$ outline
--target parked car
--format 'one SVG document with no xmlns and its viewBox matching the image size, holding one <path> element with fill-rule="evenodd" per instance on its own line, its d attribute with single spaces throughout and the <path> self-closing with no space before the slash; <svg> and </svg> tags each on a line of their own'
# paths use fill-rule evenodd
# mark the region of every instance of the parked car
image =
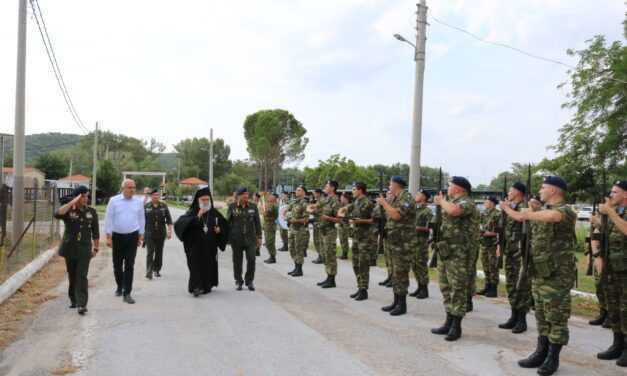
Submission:
<svg viewBox="0 0 627 376">
<path fill-rule="evenodd" d="M 592 215 L 593 209 L 591 206 L 583 206 L 585 207 L 581 207 L 577 213 L 577 219 L 581 221 L 588 221 L 590 220 Z"/>
</svg>

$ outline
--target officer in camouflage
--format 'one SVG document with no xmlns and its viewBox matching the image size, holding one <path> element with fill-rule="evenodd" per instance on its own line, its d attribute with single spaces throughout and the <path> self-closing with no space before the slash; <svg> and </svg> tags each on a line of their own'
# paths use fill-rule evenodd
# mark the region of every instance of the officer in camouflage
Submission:
<svg viewBox="0 0 627 376">
<path fill-rule="evenodd" d="M 413 249 L 413 257 L 411 267 L 414 273 L 418 287 L 410 296 L 420 299 L 424 299 L 429 296 L 428 289 L 429 276 L 428 269 L 428 263 L 429 253 L 428 244 L 430 229 L 429 225 L 433 217 L 433 213 L 427 205 L 430 194 L 426 191 L 422 189 L 416 193 L 415 200 L 417 205 L 415 227 L 416 232 L 415 245 Z"/>
<path fill-rule="evenodd" d="M 386 220 L 385 228 L 389 250 L 393 267 L 393 273 L 392 277 L 394 296 L 394 300 L 392 304 L 381 308 L 393 316 L 403 315 L 407 312 L 406 298 L 409 285 L 409 272 L 412 256 L 414 251 L 411 247 L 415 239 L 415 223 L 416 207 L 414 199 L 411 194 L 405 190 L 407 184 L 401 176 L 395 176 L 390 179 L 389 192 L 390 198 L 378 197 L 377 202 L 385 212 Z"/>
<path fill-rule="evenodd" d="M 320 228 L 320 220 L 318 212 L 314 211 L 312 214 L 314 219 L 313 226 L 313 236 L 314 250 L 318 253 L 318 257 L 314 260 L 312 260 L 312 263 L 317 264 L 324 264 L 324 258 L 323 251 L 322 238 Z M 323 193 L 322 189 L 318 188 L 313 191 L 313 200 L 312 204 L 319 204 L 323 197 Z"/>
<path fill-rule="evenodd" d="M 282 247 L 277 251 L 283 252 L 288 252 L 289 234 L 289 230 L 282 227 L 280 227 L 279 231 L 282 242 Z M 280 206 L 285 204 L 285 208 L 283 209 L 287 214 L 287 210 L 290 204 L 290 198 L 288 192 L 281 192 Z M 281 212 L 280 210 L 279 215 L 282 216 Z M 281 206 L 279 209 L 281 210 Z"/>
<path fill-rule="evenodd" d="M 341 223 L 341 218 L 337 218 L 337 213 L 340 207 L 340 202 L 336 192 L 338 185 L 336 181 L 329 180 L 324 187 L 324 191 L 328 197 L 321 200 L 321 204 L 316 208 L 320 215 L 320 228 L 322 235 L 322 242 L 325 261 L 325 266 L 327 278 L 316 285 L 324 288 L 336 288 L 335 278 L 337 271 L 337 234 L 336 223 Z"/>
<path fill-rule="evenodd" d="M 606 283 L 606 294 L 608 313 L 614 338 L 613 343 L 606 351 L 597 354 L 598 359 L 609 360 L 617 359 L 616 364 L 621 367 L 627 367 L 627 352 L 625 341 L 627 334 L 627 180 L 614 182 L 609 199 L 606 199 L 605 204 L 599 206 L 599 212 L 607 217 L 608 228 L 605 232 L 608 237 L 607 261 L 596 256 L 595 263 L 596 269 L 603 274 L 603 279 Z M 599 246 L 599 241 L 595 240 L 593 244 L 594 255 L 598 256 L 600 251 Z M 596 216 L 592 219 L 599 224 L 600 220 Z"/>
<path fill-rule="evenodd" d="M 481 235 L 480 242 L 480 257 L 485 277 L 485 284 L 483 289 L 476 294 L 483 295 L 490 298 L 496 298 L 499 281 L 498 258 L 496 254 L 497 243 L 497 230 L 500 218 L 500 214 L 496 208 L 498 201 L 494 196 L 487 196 L 484 204 L 485 210 L 481 214 L 480 231 Z"/>
<path fill-rule="evenodd" d="M 434 203 L 442 208 L 441 240 L 434 245 L 437 250 L 439 281 L 446 313 L 445 323 L 441 327 L 430 330 L 433 334 L 444 335 L 447 341 L 454 341 L 459 339 L 462 334 L 461 322 L 468 308 L 468 294 L 469 260 L 472 255 L 472 249 L 476 246 L 479 230 L 479 214 L 474 203 L 470 198 L 471 188 L 470 182 L 464 177 L 454 176 L 449 183 L 448 194 L 450 201 L 446 199 L 441 192 L 434 197 Z"/>
<path fill-rule="evenodd" d="M 309 234 L 308 227 L 309 216 L 307 212 L 307 205 L 305 198 L 307 191 L 305 187 L 301 185 L 295 190 L 295 199 L 290 204 L 288 211 L 287 220 L 289 224 L 289 252 L 295 264 L 294 270 L 287 273 L 294 277 L 299 277 L 303 276 L 302 266 L 304 261 L 305 253 L 309 243 Z"/>
<path fill-rule="evenodd" d="M 366 195 L 367 187 L 365 183 L 358 182 L 353 185 L 352 192 L 354 200 L 349 207 L 348 212 L 349 223 L 354 227 L 352 249 L 352 259 L 353 267 L 357 280 L 357 284 L 358 290 L 349 296 L 359 302 L 368 299 L 369 275 L 371 255 L 373 246 L 372 237 L 372 228 L 373 224 L 372 213 L 374 206 Z"/>
<path fill-rule="evenodd" d="M 373 210 L 373 221 L 375 224 L 373 231 L 373 237 L 376 237 L 377 243 L 377 253 L 381 247 L 384 253 L 384 258 L 387 271 L 387 278 L 379 283 L 380 286 L 393 287 L 392 279 L 393 273 L 393 267 L 392 260 L 387 243 L 387 237 L 385 233 L 385 210 L 378 204 L 376 204 Z M 387 195 L 386 199 L 391 200 L 391 195 Z M 379 223 L 383 220 L 383 229 Z"/>
<path fill-rule="evenodd" d="M 272 264 L 276 263 L 276 223 L 279 213 L 277 202 L 278 196 L 275 192 L 267 196 L 265 206 L 263 213 L 263 227 L 266 247 L 269 253 L 269 258 L 263 261 L 267 264 Z"/>
<path fill-rule="evenodd" d="M 149 201 L 144 205 L 145 217 L 145 244 L 147 249 L 146 278 L 152 279 L 154 273 L 154 277 L 161 277 L 160 273 L 162 266 L 164 241 L 172 238 L 172 218 L 168 207 L 166 203 L 161 201 L 158 189 L 152 189 L 150 193 Z"/>
<path fill-rule="evenodd" d="M 342 251 L 340 258 L 344 260 L 348 259 L 349 247 L 349 239 L 351 236 L 351 228 L 349 223 L 343 221 L 338 224 L 338 234 L 340 242 L 340 246 Z M 352 192 L 345 192 L 341 194 L 340 201 L 341 209 L 340 207 L 340 211 L 343 207 L 345 211 L 351 203 L 352 199 Z"/>
<path fill-rule="evenodd" d="M 605 328 L 610 328 L 611 324 L 609 320 L 608 310 L 606 297 L 607 293 L 606 288 L 606 281 L 601 278 L 601 273 L 597 269 L 593 267 L 593 276 L 595 283 L 595 290 L 598 302 L 599 310 L 599 315 L 593 319 L 589 321 L 589 324 L 595 326 L 602 326 Z M 594 229 L 593 237 L 599 237 L 600 229 L 600 224 L 597 225 L 593 220 L 589 223 Z M 593 257 L 598 259 L 603 258 L 599 251 L 598 253 L 593 255 Z"/>
</svg>

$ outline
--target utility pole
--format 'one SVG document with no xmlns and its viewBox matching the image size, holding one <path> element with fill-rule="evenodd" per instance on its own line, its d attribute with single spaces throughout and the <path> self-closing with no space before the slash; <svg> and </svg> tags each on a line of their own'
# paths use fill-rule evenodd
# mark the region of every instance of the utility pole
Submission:
<svg viewBox="0 0 627 376">
<path fill-rule="evenodd" d="M 4 174 L 5 154 L 5 148 L 4 135 L 0 135 L 0 139 L 2 144 L 1 146 L 0 167 L 0 188 L 4 183 Z"/>
<path fill-rule="evenodd" d="M 413 117 L 410 170 L 409 173 L 409 192 L 415 194 L 420 186 L 421 170 L 421 144 L 423 105 L 423 94 L 425 63 L 426 41 L 427 9 L 426 0 L 421 0 L 417 7 L 417 27 L 415 57 L 415 83 L 414 94 Z"/>
<path fill-rule="evenodd" d="M 27 7 L 26 0 L 19 0 L 18 23 L 17 60 L 15 115 L 14 146 L 13 150 L 14 156 L 13 160 L 14 170 L 14 174 L 12 194 L 12 242 L 15 243 L 23 231 L 24 225 L 24 181 L 25 147 L 25 93 L 26 65 Z"/>
<path fill-rule="evenodd" d="M 92 186 L 91 193 L 92 197 L 91 202 L 92 206 L 96 206 L 96 202 L 97 194 L 96 196 L 97 186 L 97 160 L 98 138 L 98 122 L 96 122 L 94 136 L 93 160 L 92 181 Z"/>
<path fill-rule="evenodd" d="M 73 170 L 73 157 L 71 157 L 70 162 L 69 170 L 68 173 L 68 177 L 71 176 L 72 176 Z"/>
<path fill-rule="evenodd" d="M 209 188 L 213 195 L 213 149 L 214 144 L 213 135 L 213 130 L 211 127 L 210 132 L 210 137 L 209 158 L 209 165 L 208 184 Z"/>
</svg>

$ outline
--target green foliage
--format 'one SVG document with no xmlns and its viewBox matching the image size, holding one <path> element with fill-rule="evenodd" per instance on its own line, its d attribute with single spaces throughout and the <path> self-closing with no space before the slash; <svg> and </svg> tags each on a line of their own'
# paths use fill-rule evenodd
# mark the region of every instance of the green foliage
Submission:
<svg viewBox="0 0 627 376">
<path fill-rule="evenodd" d="M 325 161 L 320 161 L 317 167 L 313 168 L 305 167 L 304 171 L 305 179 L 305 184 L 310 187 L 322 187 L 327 180 L 337 180 L 341 189 L 350 184 L 356 181 L 361 181 L 366 182 L 369 186 L 374 185 L 379 176 L 373 171 L 361 166 L 356 165 L 355 162 L 338 154 L 334 154 Z"/>
<path fill-rule="evenodd" d="M 45 154 L 41 154 L 34 162 L 34 167 L 45 173 L 46 179 L 51 179 L 55 180 L 67 175 L 67 161 L 61 154 L 57 153 L 49 153 Z"/>
<path fill-rule="evenodd" d="M 98 164 L 97 181 L 97 185 L 98 189 L 104 192 L 106 196 L 111 196 L 119 193 L 122 176 L 121 178 L 121 172 L 116 168 L 111 160 L 101 160 Z"/>
<path fill-rule="evenodd" d="M 181 164 L 181 178 L 193 177 L 197 177 L 204 180 L 208 180 L 208 175 L 210 139 L 205 138 L 184 139 L 174 146 Z M 230 147 L 226 145 L 223 139 L 217 138 L 214 142 L 214 179 L 217 179 L 230 170 L 232 163 L 229 159 L 230 153 Z"/>
</svg>

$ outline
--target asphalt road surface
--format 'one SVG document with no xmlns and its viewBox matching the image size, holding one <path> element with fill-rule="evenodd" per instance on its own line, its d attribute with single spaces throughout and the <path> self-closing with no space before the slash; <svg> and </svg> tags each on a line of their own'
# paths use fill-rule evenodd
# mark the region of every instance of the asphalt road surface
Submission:
<svg viewBox="0 0 627 376">
<path fill-rule="evenodd" d="M 181 242 L 175 239 L 166 242 L 163 278 L 150 280 L 145 279 L 145 249 L 140 249 L 137 256 L 134 294 L 137 304 L 128 306 L 113 294 L 115 288 L 109 252 L 104 252 L 91 263 L 89 312 L 84 318 L 67 308 L 66 283 L 58 287 L 59 297 L 45 304 L 22 338 L 0 354 L 0 375 L 27 376 L 72 373 L 78 375 L 355 375 L 536 375 L 535 370 L 522 370 L 515 362 L 534 349 L 536 338 L 534 319 L 529 315 L 530 331 L 517 336 L 495 327 L 508 317 L 509 309 L 503 300 L 475 299 L 475 309 L 463 322 L 464 335 L 460 341 L 449 343 L 428 331 L 443 321 L 443 311 L 437 284 L 430 285 L 431 298 L 421 301 L 408 297 L 408 315 L 394 318 L 379 309 L 391 301 L 392 291 L 377 285 L 385 276 L 383 269 L 373 268 L 369 301 L 355 302 L 347 296 L 355 290 L 355 281 L 350 262 L 339 262 L 338 288 L 323 290 L 315 285 L 325 277 L 323 267 L 311 263 L 312 255 L 306 261 L 303 278 L 292 278 L 285 274 L 292 266 L 288 253 L 279 252 L 277 264 L 268 266 L 261 261 L 268 256 L 264 249 L 257 261 L 256 292 L 234 290 L 230 250 L 219 254 L 220 286 L 208 295 L 193 299 L 186 291 L 188 273 Z M 594 355 L 608 346 L 611 335 L 609 331 L 591 327 L 582 319 L 575 317 L 571 319 L 571 344 L 562 353 L 561 375 L 626 375 L 611 362 L 599 362 Z"/>
</svg>

